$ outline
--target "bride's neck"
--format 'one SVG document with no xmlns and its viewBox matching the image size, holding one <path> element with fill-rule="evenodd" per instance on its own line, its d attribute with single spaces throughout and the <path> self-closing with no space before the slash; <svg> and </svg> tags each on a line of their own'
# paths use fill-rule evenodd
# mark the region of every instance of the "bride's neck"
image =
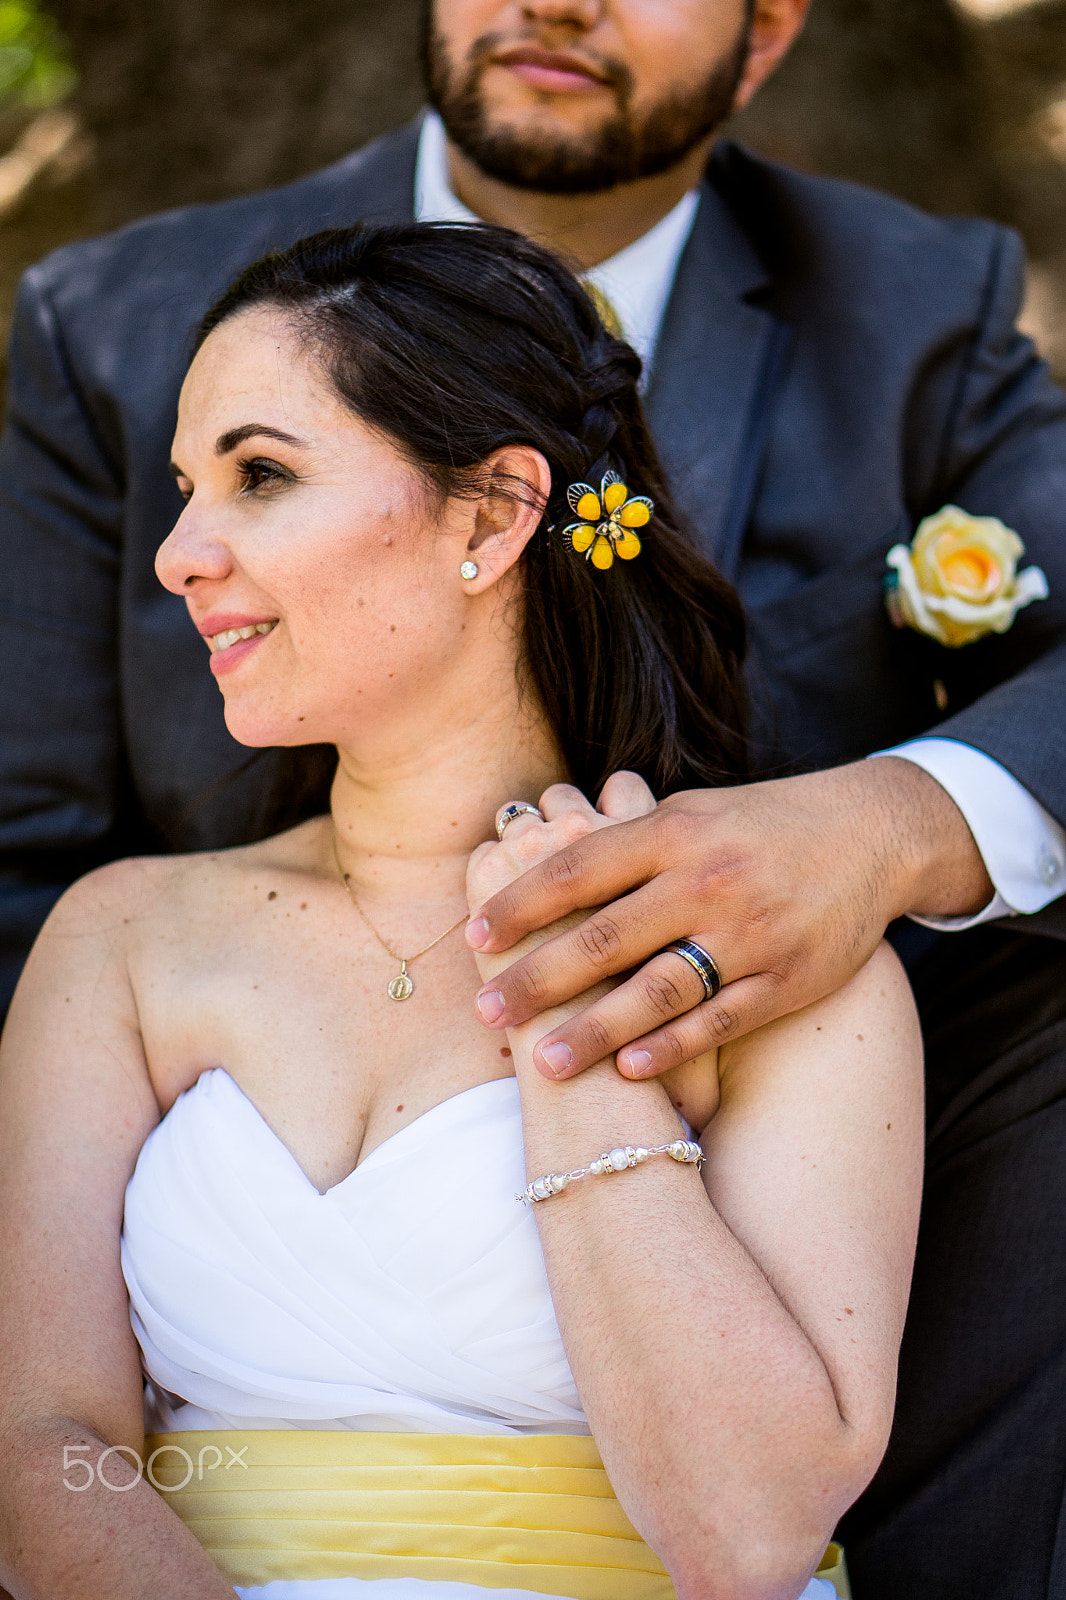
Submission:
<svg viewBox="0 0 1066 1600">
<path fill-rule="evenodd" d="M 499 806 L 514 798 L 536 801 L 546 787 L 567 777 L 563 758 L 542 716 L 505 696 L 495 710 L 487 713 L 483 705 L 467 718 L 424 719 L 373 754 L 342 747 L 330 802 L 340 864 L 369 904 L 375 900 L 426 904 L 459 900 L 463 894 L 467 859 L 477 844 L 494 837 L 494 819 Z"/>
</svg>

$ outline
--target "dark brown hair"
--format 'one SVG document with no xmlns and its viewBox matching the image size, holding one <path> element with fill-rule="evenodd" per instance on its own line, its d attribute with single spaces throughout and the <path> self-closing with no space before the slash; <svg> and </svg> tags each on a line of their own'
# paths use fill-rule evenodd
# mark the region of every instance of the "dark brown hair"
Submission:
<svg viewBox="0 0 1066 1600">
<path fill-rule="evenodd" d="M 516 232 L 480 225 L 414 224 L 325 231 L 250 266 L 208 314 L 200 329 L 200 343 L 222 322 L 244 309 L 273 305 L 291 317 L 349 410 L 388 437 L 440 494 L 483 495 L 490 487 L 482 463 L 497 449 L 519 443 L 537 448 L 549 463 L 553 491 L 522 559 L 521 659 L 525 685 L 536 692 L 577 786 L 593 797 L 611 773 L 622 768 L 638 771 L 659 796 L 681 788 L 735 782 L 747 773 L 742 676 L 745 630 L 738 597 L 684 531 L 648 432 L 638 393 L 639 357 L 605 330 L 588 295 L 560 261 Z M 569 548 L 561 532 L 574 518 L 565 496 L 569 483 L 598 482 L 607 469 L 618 471 L 632 494 L 646 494 L 656 502 L 639 557 L 601 572 Z M 527 499 L 531 486 L 511 483 L 507 491 Z"/>
</svg>

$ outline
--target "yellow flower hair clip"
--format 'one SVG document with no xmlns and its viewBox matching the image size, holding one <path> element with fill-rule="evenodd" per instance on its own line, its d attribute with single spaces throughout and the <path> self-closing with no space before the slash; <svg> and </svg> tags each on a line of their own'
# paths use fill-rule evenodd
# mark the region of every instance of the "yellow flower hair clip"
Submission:
<svg viewBox="0 0 1066 1600">
<path fill-rule="evenodd" d="M 631 560 L 641 552 L 641 541 L 633 530 L 647 524 L 654 508 L 653 500 L 645 496 L 629 497 L 627 487 L 616 472 L 610 470 L 603 476 L 599 494 L 591 485 L 582 482 L 569 485 L 567 492 L 568 505 L 580 520 L 563 529 L 563 536 L 574 551 L 585 556 L 598 569 L 605 570 L 611 567 L 616 555 L 623 560 Z"/>
</svg>

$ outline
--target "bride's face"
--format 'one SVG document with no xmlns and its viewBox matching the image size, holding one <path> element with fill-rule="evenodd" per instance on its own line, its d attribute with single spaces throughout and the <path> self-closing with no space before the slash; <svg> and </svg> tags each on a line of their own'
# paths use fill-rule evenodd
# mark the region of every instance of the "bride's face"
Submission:
<svg viewBox="0 0 1066 1600">
<path fill-rule="evenodd" d="M 155 563 L 163 585 L 185 598 L 225 700 L 227 726 L 243 744 L 358 743 L 436 695 L 468 651 L 487 595 L 458 576 L 476 514 L 468 502 L 440 501 L 389 441 L 372 431 L 343 405 L 282 314 L 260 309 L 235 315 L 210 334 L 193 363 L 181 394 L 172 468 L 188 504 Z"/>
</svg>

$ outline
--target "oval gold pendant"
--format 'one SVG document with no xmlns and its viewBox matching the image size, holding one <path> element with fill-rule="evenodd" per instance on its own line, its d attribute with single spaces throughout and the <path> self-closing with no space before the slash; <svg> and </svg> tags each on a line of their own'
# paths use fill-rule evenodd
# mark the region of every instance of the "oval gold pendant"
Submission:
<svg viewBox="0 0 1066 1600">
<path fill-rule="evenodd" d="M 404 1001 L 412 995 L 414 986 L 411 979 L 404 970 L 387 984 L 387 994 L 393 1001 Z"/>
</svg>

